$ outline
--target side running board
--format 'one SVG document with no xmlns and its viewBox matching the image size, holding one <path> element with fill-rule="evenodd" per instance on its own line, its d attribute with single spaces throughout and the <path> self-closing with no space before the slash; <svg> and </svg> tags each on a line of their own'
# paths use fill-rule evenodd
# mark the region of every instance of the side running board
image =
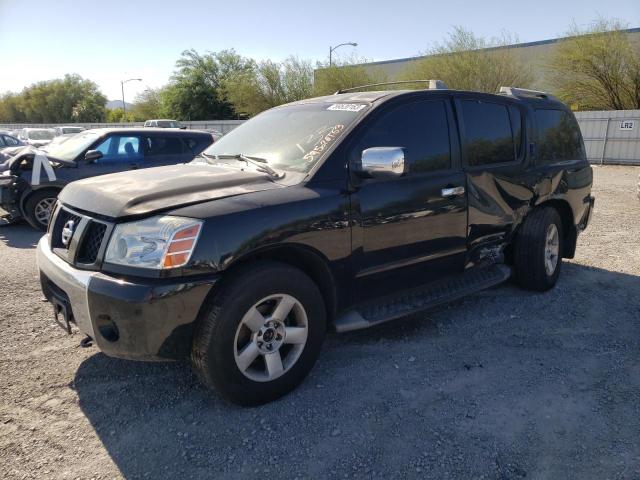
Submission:
<svg viewBox="0 0 640 480">
<path fill-rule="evenodd" d="M 374 302 L 369 302 L 361 304 L 340 316 L 334 323 L 333 327 L 336 332 L 346 332 L 365 328 L 405 316 L 454 300 L 499 284 L 507 280 L 511 274 L 511 269 L 507 266 L 500 263 L 485 267 L 477 267 L 471 268 L 456 276 L 449 277 L 441 282 L 433 283 L 385 297 Z"/>
</svg>

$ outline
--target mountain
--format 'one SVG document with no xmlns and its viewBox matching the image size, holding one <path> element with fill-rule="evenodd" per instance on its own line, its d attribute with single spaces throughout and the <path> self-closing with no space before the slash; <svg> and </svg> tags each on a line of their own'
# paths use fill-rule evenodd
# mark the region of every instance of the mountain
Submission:
<svg viewBox="0 0 640 480">
<path fill-rule="evenodd" d="M 118 108 L 122 108 L 123 104 L 122 100 L 110 100 L 106 103 L 105 107 L 110 110 Z M 132 108 L 133 104 L 126 102 L 126 107 L 128 110 Z"/>
</svg>

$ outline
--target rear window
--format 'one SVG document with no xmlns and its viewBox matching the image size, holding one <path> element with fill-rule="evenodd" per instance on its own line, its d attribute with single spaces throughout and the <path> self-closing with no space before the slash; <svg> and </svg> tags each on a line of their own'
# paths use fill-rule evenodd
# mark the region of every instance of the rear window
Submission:
<svg viewBox="0 0 640 480">
<path fill-rule="evenodd" d="M 540 109 L 535 111 L 535 115 L 539 141 L 538 150 L 538 161 L 542 163 L 548 163 L 565 160 L 584 160 L 586 156 L 579 127 L 574 117 L 566 111 L 546 109 Z"/>
<path fill-rule="evenodd" d="M 462 100 L 461 103 L 466 141 L 467 159 L 469 166 L 475 166 L 511 162 L 516 159 L 516 151 L 512 123 L 507 106 L 501 104 L 471 100 Z M 520 121 L 514 121 L 514 126 L 519 125 Z M 513 115 L 520 113 L 515 108 Z M 520 137 L 520 128 L 516 133 Z"/>
</svg>

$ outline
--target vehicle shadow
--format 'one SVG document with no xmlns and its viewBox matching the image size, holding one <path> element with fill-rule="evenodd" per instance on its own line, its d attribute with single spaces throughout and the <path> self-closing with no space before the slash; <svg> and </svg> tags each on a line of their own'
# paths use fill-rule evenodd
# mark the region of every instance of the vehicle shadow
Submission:
<svg viewBox="0 0 640 480">
<path fill-rule="evenodd" d="M 514 349 L 514 334 L 528 328 L 533 348 L 541 343 L 547 328 L 558 328 L 559 317 L 541 318 L 532 304 L 563 301 L 565 311 L 575 311 L 570 322 L 580 322 L 579 313 L 600 305 L 607 311 L 624 310 L 624 304 L 638 287 L 639 277 L 575 264 L 565 264 L 563 277 L 557 288 L 545 294 L 522 291 L 510 283 L 427 312 L 423 315 L 348 334 L 329 335 L 318 364 L 304 383 L 292 393 L 274 403 L 254 408 L 241 408 L 228 404 L 199 384 L 187 363 L 144 363 L 113 359 L 98 352 L 80 364 L 73 383 L 81 408 L 124 478 L 242 478 L 259 474 L 279 474 L 278 462 L 295 460 L 298 466 L 287 471 L 289 476 L 324 477 L 355 449 L 353 441 L 362 448 L 377 435 L 381 435 L 403 416 L 412 417 L 424 426 L 452 420 L 440 418 L 441 410 L 423 407 L 412 410 L 405 401 L 432 403 L 431 392 L 438 379 L 419 380 L 395 369 L 414 343 L 416 356 L 425 351 L 424 368 L 446 379 L 468 375 L 472 366 L 462 364 L 471 355 L 469 336 L 459 333 L 499 312 L 507 317 L 504 323 L 492 323 L 486 341 L 491 347 L 476 354 L 508 359 L 509 368 L 525 368 L 532 352 Z M 473 396 L 473 403 L 486 414 L 486 425 L 500 425 L 501 418 L 491 418 L 495 401 L 503 400 Z M 509 372 L 491 376 L 500 387 L 509 390 L 522 389 L 522 378 Z M 468 427 L 460 436 L 493 435 L 488 443 L 508 444 L 497 427 L 489 433 Z M 585 305 L 584 290 L 589 288 L 629 292 L 622 298 L 590 294 L 591 305 Z M 477 394 L 478 385 L 469 384 L 455 394 L 461 398 Z M 370 409 L 382 409 L 384 416 L 374 422 L 362 418 Z M 467 418 L 454 401 L 446 411 L 456 418 Z M 402 462 L 391 454 L 379 454 L 378 462 Z M 585 320 L 580 329 L 598 329 Z M 412 440 L 417 442 L 422 434 L 411 430 Z M 532 415 L 522 421 L 545 422 Z M 398 392 L 414 400 L 397 399 Z M 386 351 L 399 351 L 396 356 L 386 356 Z M 344 431 L 357 432 L 347 440 Z M 446 357 L 437 356 L 438 350 L 447 352 Z M 283 453 L 283 448 L 293 449 L 296 453 Z M 424 369 L 410 375 L 425 375 Z M 518 311 L 515 319 L 507 313 Z M 564 328 L 573 328 L 568 319 Z"/>
<path fill-rule="evenodd" d="M 42 236 L 43 232 L 37 230 L 25 223 L 18 223 L 14 224 L 0 226 L 0 241 L 9 247 L 25 249 L 28 248 L 34 248 L 39 240 Z"/>
</svg>

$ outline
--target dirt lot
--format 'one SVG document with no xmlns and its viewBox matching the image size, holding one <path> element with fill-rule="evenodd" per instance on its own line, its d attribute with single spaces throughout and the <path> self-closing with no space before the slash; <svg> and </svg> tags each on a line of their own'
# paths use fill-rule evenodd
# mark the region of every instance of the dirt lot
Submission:
<svg viewBox="0 0 640 480">
<path fill-rule="evenodd" d="M 415 318 L 356 333 L 329 336 L 319 363 L 305 383 L 290 396 L 261 408 L 243 409 L 227 405 L 197 384 L 187 365 L 134 363 L 107 358 L 94 348 L 79 349 L 80 334 L 69 337 L 52 322 L 50 305 L 41 301 L 33 250 L 39 235 L 22 225 L 0 228 L 0 476 L 7 478 L 269 478 L 523 478 L 575 479 L 640 478 L 640 203 L 635 195 L 638 167 L 595 167 L 596 211 L 589 230 L 580 238 L 577 258 L 566 263 L 558 286 L 548 294 L 531 294 L 508 284 L 464 299 Z"/>
</svg>

